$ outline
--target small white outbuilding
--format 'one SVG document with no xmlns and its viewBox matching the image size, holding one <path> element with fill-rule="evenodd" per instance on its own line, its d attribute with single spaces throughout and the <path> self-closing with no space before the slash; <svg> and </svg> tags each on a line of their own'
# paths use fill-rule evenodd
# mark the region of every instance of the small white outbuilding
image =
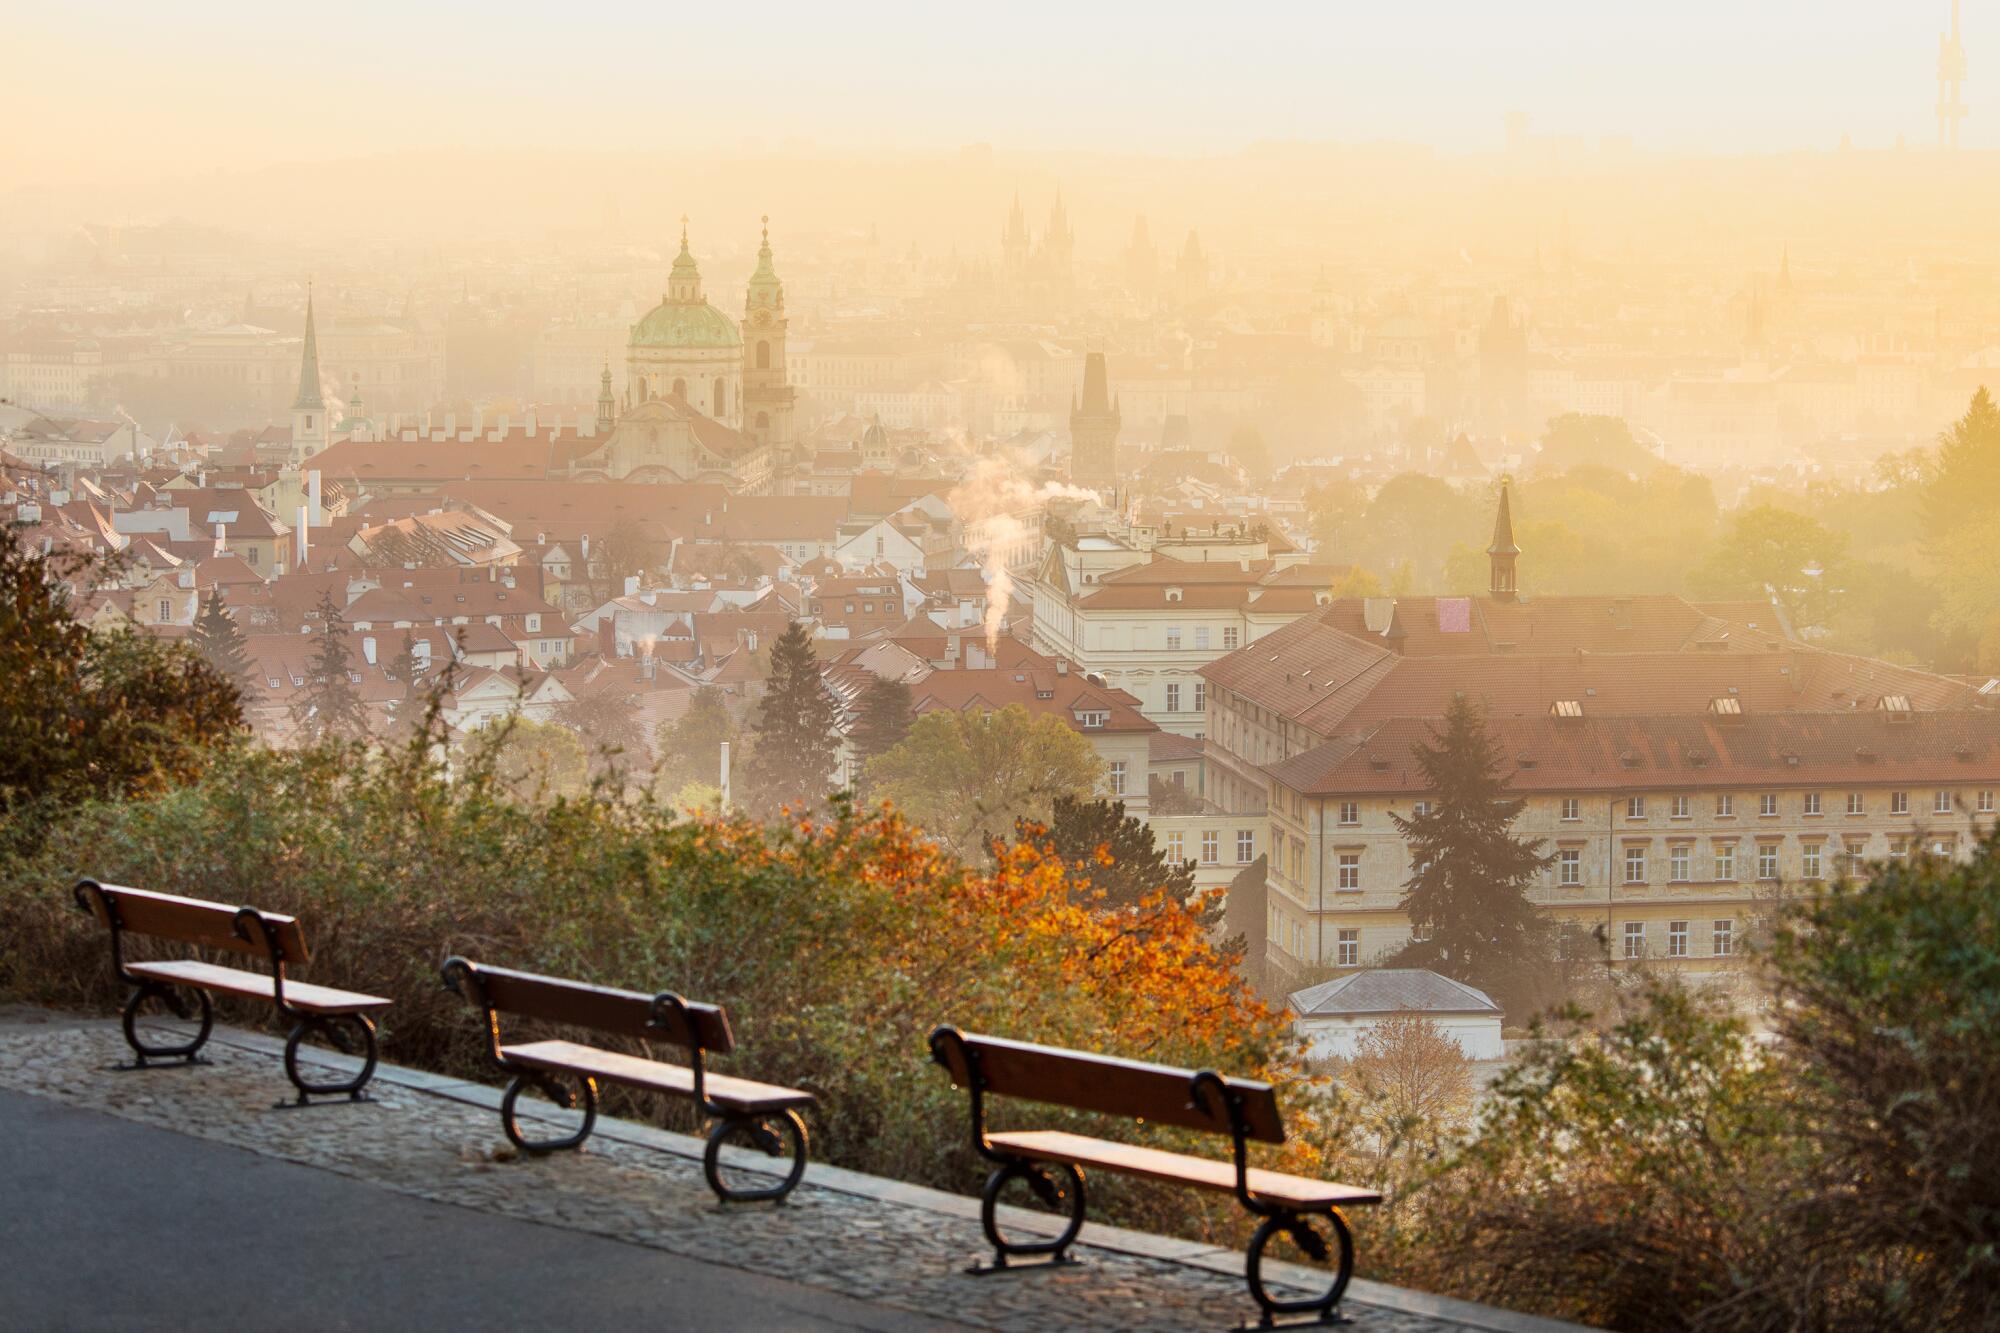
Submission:
<svg viewBox="0 0 2000 1333">
<path fill-rule="evenodd" d="M 1295 992 L 1288 999 L 1298 1034 L 1310 1042 L 1310 1055 L 1320 1059 L 1352 1059 L 1361 1036 L 1374 1026 L 1399 1014 L 1414 1013 L 1431 1021 L 1442 1034 L 1456 1041 L 1469 1061 L 1497 1060 L 1503 1058 L 1502 1011 L 1486 993 L 1427 969 L 1382 969 L 1357 971 Z"/>
</svg>

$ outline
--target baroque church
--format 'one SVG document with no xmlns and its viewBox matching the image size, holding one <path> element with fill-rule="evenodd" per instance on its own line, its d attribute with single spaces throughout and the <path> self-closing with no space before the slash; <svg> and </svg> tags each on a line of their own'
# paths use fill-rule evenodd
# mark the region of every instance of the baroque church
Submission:
<svg viewBox="0 0 2000 1333">
<path fill-rule="evenodd" d="M 793 464 L 795 391 L 787 377 L 785 294 L 773 266 L 767 216 L 756 267 L 749 279 L 741 326 L 706 300 L 684 217 L 681 244 L 660 303 L 632 326 L 628 347 L 622 412 L 606 367 L 598 400 L 598 427 L 605 443 L 572 461 L 570 474 L 577 479 L 670 482 L 716 481 L 744 492 L 769 491 Z"/>
</svg>

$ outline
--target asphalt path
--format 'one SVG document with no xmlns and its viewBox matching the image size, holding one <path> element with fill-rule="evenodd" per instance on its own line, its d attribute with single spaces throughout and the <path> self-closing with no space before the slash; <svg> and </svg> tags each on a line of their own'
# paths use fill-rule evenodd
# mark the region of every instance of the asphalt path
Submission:
<svg viewBox="0 0 2000 1333">
<path fill-rule="evenodd" d="M 158 1330 L 517 1329 L 879 1330 L 888 1333 L 955 1327 L 847 1297 L 587 1234 L 435 1203 L 320 1170 L 21 1094 L 0 1091 L 0 1330 Z"/>
</svg>

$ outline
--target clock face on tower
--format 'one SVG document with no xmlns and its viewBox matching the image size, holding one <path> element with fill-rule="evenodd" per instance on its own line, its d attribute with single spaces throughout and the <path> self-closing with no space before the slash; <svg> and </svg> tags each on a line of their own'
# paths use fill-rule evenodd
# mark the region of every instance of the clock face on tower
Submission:
<svg viewBox="0 0 2000 1333">
<path fill-rule="evenodd" d="M 770 322 L 770 314 L 764 310 L 757 310 L 751 314 L 749 321 L 752 325 L 760 327 L 766 325 Z"/>
</svg>

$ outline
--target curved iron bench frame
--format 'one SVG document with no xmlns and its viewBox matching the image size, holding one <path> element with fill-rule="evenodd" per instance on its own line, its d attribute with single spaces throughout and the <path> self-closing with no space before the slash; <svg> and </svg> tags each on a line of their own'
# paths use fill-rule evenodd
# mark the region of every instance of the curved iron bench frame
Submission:
<svg viewBox="0 0 2000 1333">
<path fill-rule="evenodd" d="M 283 1056 L 285 1075 L 298 1091 L 295 1100 L 275 1104 L 278 1109 L 316 1105 L 312 1098 L 345 1098 L 352 1103 L 374 1100 L 364 1091 L 377 1069 L 379 1053 L 376 1025 L 365 1011 L 330 1014 L 301 1010 L 287 1001 L 285 994 L 287 957 L 278 926 L 259 910 L 246 904 L 234 911 L 234 934 L 252 951 L 260 945 L 270 966 L 271 1002 L 278 1012 L 293 1021 Z M 76 883 L 72 894 L 80 910 L 108 923 L 112 964 L 117 979 L 133 989 L 120 1015 L 124 1038 L 134 1053 L 133 1063 L 115 1067 L 126 1072 L 157 1067 L 153 1061 L 180 1061 L 183 1066 L 210 1063 L 199 1054 L 213 1032 L 213 1007 L 208 988 L 192 982 L 179 983 L 131 974 L 126 967 L 122 940 L 127 929 L 119 914 L 117 887 L 86 878 Z M 305 1037 L 317 1033 L 345 1054 L 341 1023 L 351 1023 L 358 1033 L 363 1062 L 360 1071 L 346 1080 L 311 1082 L 300 1073 L 298 1054 Z M 158 999 L 180 1018 L 191 1017 L 175 991 L 192 990 L 199 1002 L 199 1030 L 190 1041 L 171 1047 L 148 1046 L 135 1031 L 139 1013 L 147 999 Z"/>
<path fill-rule="evenodd" d="M 652 997 L 648 1029 L 687 1051 L 693 1086 L 688 1094 L 704 1116 L 715 1122 L 706 1136 L 703 1173 L 712 1191 L 724 1202 L 783 1201 L 802 1179 L 809 1154 L 809 1132 L 796 1107 L 749 1113 L 728 1109 L 711 1100 L 707 1092 L 706 1048 L 701 1044 L 689 1001 L 677 993 L 663 990 Z M 594 1129 L 598 1106 L 597 1077 L 580 1071 L 568 1071 L 581 1084 L 581 1097 L 560 1086 L 557 1071 L 515 1062 L 504 1055 L 498 1007 L 492 1002 L 481 975 L 488 970 L 473 960 L 454 954 L 441 967 L 443 986 L 481 1007 L 489 1055 L 498 1069 L 512 1076 L 501 1107 L 503 1132 L 519 1150 L 536 1155 L 581 1148 Z M 736 1189 L 723 1180 L 720 1155 L 730 1136 L 746 1131 L 753 1145 L 773 1158 L 781 1155 L 780 1136 L 791 1139 L 792 1166 L 775 1186 L 754 1190 Z M 514 1110 L 520 1093 L 532 1085 L 571 1110 L 581 1101 L 585 1117 L 576 1132 L 556 1140 L 528 1140 L 520 1131 Z M 588 985 L 540 975 L 536 980 L 585 989 Z M 765 1120 L 780 1124 L 783 1135 L 764 1129 Z M 678 1031 L 688 1034 L 685 1044 L 667 1034 Z M 664 1089 L 641 1085 L 664 1095 L 679 1095 Z"/>
<path fill-rule="evenodd" d="M 1261 1219 L 1247 1251 L 1245 1276 L 1250 1292 L 1260 1311 L 1259 1328 L 1345 1323 L 1337 1309 L 1353 1274 L 1355 1251 L 1352 1229 L 1338 1204 L 1303 1207 L 1260 1199 L 1249 1186 L 1248 1142 L 1251 1136 L 1243 1095 L 1219 1071 L 1206 1069 L 1188 1072 L 1189 1109 L 1199 1109 L 1219 1122 L 1214 1132 L 1226 1132 L 1232 1141 L 1233 1193 L 1244 1210 Z M 933 1061 L 952 1073 L 948 1050 L 954 1048 L 966 1072 L 973 1148 L 994 1167 L 982 1192 L 981 1224 L 995 1255 L 991 1263 L 978 1263 L 966 1271 L 983 1274 L 1076 1263 L 1069 1253 L 1082 1228 L 1086 1206 L 1084 1176 L 1079 1164 L 1013 1154 L 990 1143 L 985 1122 L 986 1079 L 980 1073 L 981 1051 L 955 1026 L 939 1025 L 928 1038 Z M 1327 1220 L 1337 1251 L 1337 1269 L 1327 1292 L 1311 1298 L 1282 1298 L 1271 1293 L 1262 1272 L 1267 1246 L 1281 1235 L 1289 1235 L 1302 1252 L 1317 1261 L 1333 1257 L 1327 1243 L 1310 1224 L 1313 1217 Z M 1000 1233 L 996 1214 L 1002 1189 L 1013 1179 L 1024 1179 L 1052 1209 L 1068 1202 L 1069 1222 L 1054 1239 L 1029 1243 L 1007 1241 Z M 1067 1182 L 1052 1181 L 1046 1175 L 1053 1167 L 1067 1174 Z M 1041 1261 L 1024 1265 L 1012 1261 L 1023 1257 Z"/>
</svg>

